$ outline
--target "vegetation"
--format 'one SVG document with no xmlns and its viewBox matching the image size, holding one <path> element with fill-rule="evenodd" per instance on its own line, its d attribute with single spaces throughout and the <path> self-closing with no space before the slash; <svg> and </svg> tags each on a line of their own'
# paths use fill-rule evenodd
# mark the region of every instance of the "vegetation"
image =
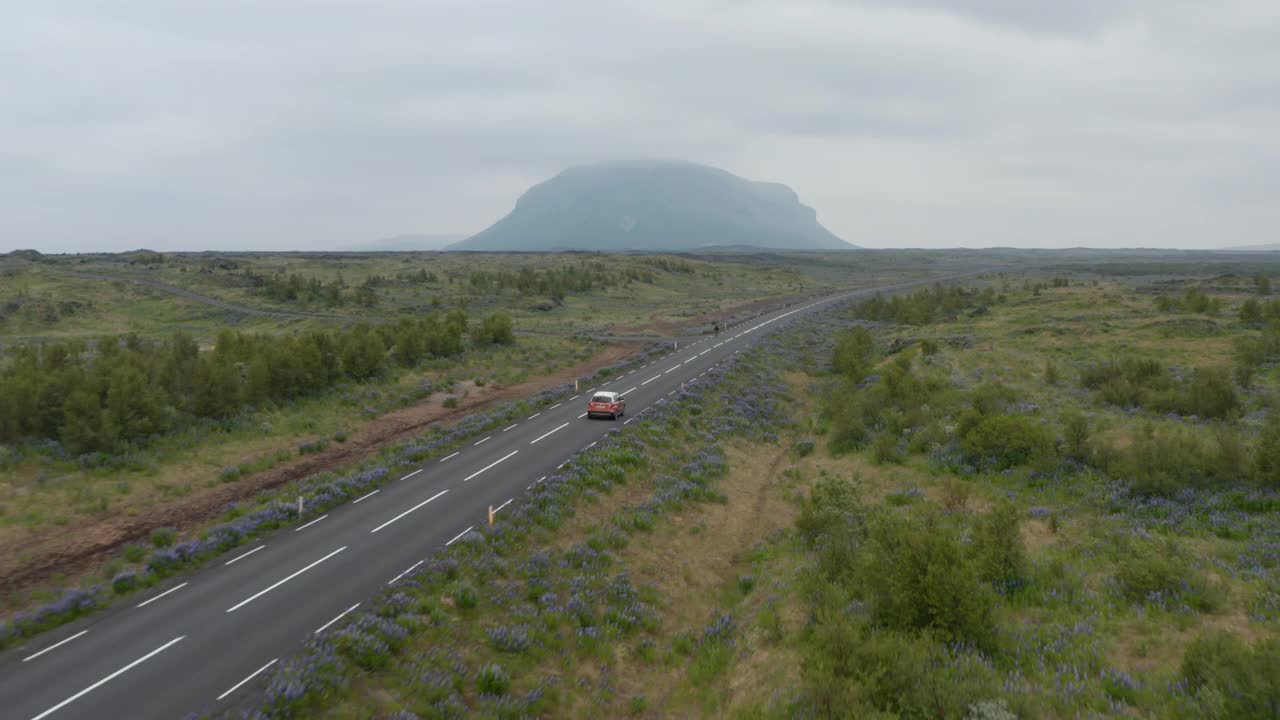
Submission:
<svg viewBox="0 0 1280 720">
<path fill-rule="evenodd" d="M 192 337 L 179 333 L 159 342 L 148 342 L 135 335 L 103 338 L 90 345 L 81 341 L 10 347 L 0 364 L 0 442 L 55 439 L 74 453 L 117 450 L 202 419 L 226 419 L 246 407 L 286 401 L 325 390 L 344 380 L 370 380 L 383 374 L 392 362 L 409 369 L 426 359 L 456 356 L 463 351 L 468 319 L 462 312 L 456 312 L 378 326 L 361 324 L 345 331 L 316 331 L 294 336 L 221 332 L 212 350 L 202 353 Z M 486 316 L 471 337 L 476 345 L 514 343 L 511 319 L 497 313 Z"/>
</svg>

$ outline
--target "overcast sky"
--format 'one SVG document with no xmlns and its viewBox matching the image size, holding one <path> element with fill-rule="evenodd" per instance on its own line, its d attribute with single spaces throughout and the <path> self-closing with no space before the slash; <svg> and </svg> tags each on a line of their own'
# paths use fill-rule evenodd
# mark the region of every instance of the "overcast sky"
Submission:
<svg viewBox="0 0 1280 720">
<path fill-rule="evenodd" d="M 749 178 L 787 183 L 843 239 L 869 247 L 1092 246 L 1215 247 L 1280 242 L 1280 2 L 1269 0 L 803 0 L 754 1 L 466 0 L 113 0 L 0 4 L 0 251 L 31 247 L 50 252 L 129 249 L 320 249 L 353 245 L 397 234 L 470 234 L 501 218 L 527 187 L 572 164 L 636 155 L 710 163 Z"/>
</svg>

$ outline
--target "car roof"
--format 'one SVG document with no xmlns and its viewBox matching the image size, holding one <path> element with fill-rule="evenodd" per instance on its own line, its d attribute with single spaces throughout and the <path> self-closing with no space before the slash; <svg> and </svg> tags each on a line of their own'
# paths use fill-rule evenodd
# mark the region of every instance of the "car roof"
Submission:
<svg viewBox="0 0 1280 720">
<path fill-rule="evenodd" d="M 601 396 L 616 397 L 619 393 L 611 391 L 599 391 L 595 393 L 594 392 L 593 396 Z"/>
</svg>

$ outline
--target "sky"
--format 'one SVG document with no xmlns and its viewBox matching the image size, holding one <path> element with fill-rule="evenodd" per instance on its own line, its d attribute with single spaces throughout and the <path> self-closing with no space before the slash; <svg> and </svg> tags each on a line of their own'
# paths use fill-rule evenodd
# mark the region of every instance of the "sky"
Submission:
<svg viewBox="0 0 1280 720">
<path fill-rule="evenodd" d="M 502 218 L 525 189 L 571 165 L 639 156 L 713 164 L 747 178 L 785 183 L 842 239 L 868 247 L 1224 247 L 1280 242 L 1280 6 L 1275 0 L 639 0 L 182 0 L 0 2 L 0 252 L 26 247 L 45 251 L 334 249 L 401 235 L 469 235 Z"/>
</svg>

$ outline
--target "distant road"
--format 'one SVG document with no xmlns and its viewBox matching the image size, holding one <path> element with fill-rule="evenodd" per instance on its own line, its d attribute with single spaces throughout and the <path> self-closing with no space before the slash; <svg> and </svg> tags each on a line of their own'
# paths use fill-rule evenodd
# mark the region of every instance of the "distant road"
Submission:
<svg viewBox="0 0 1280 720">
<path fill-rule="evenodd" d="M 324 313 L 306 312 L 291 312 L 250 307 L 229 302 L 157 281 L 139 277 L 110 275 L 70 271 L 61 271 L 63 275 L 82 279 L 117 282 L 130 282 L 163 291 L 183 298 L 248 315 L 265 317 L 310 319 L 311 318 L 351 320 L 348 316 Z"/>
</svg>

